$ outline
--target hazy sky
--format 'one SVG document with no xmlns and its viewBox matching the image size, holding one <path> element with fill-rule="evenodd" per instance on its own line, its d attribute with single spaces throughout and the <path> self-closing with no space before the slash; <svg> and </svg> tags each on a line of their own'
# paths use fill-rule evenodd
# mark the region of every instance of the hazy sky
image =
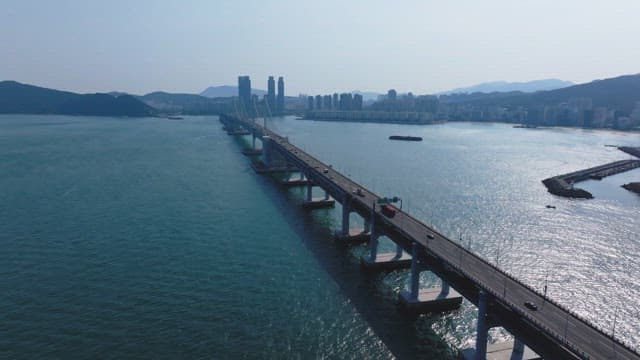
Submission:
<svg viewBox="0 0 640 360">
<path fill-rule="evenodd" d="M 3 0 L 0 9 L 0 78 L 80 92 L 125 91 L 139 94 L 157 90 L 195 93 L 211 85 L 236 84 L 238 75 L 250 74 L 253 87 L 266 89 L 267 75 L 284 76 L 288 95 L 354 90 L 385 91 L 391 87 L 403 92 L 430 93 L 487 81 L 523 81 L 546 78 L 557 78 L 579 82 L 640 72 L 640 0 L 535 0 L 446 0 L 384 1 L 329 0 L 183 1 Z"/>
</svg>

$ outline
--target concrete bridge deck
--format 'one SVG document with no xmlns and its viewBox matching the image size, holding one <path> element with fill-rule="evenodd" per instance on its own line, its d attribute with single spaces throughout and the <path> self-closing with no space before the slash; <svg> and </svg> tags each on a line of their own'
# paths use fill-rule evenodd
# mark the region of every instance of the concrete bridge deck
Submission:
<svg viewBox="0 0 640 360">
<path fill-rule="evenodd" d="M 611 336 L 545 296 L 447 237 L 403 211 L 398 210 L 394 218 L 389 218 L 380 213 L 376 205 L 379 196 L 292 144 L 285 138 L 253 122 L 232 118 L 259 138 L 267 136 L 273 147 L 290 164 L 301 170 L 314 184 L 323 188 L 335 199 L 347 205 L 364 217 L 373 215 L 377 224 L 384 227 L 386 235 L 411 254 L 415 243 L 420 250 L 416 255 L 434 272 L 470 301 L 477 305 L 486 300 L 488 309 L 487 322 L 502 326 L 543 357 L 549 359 L 640 359 L 640 355 Z M 538 306 L 535 311 L 526 307 L 524 302 L 530 302 Z M 354 190 L 361 188 L 361 194 L 354 194 Z"/>
</svg>

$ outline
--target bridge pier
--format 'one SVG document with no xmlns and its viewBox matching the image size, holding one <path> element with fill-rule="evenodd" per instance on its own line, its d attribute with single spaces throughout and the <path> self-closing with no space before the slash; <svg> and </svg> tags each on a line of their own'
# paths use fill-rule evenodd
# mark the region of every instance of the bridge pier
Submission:
<svg viewBox="0 0 640 360">
<path fill-rule="evenodd" d="M 262 154 L 262 149 L 256 149 L 256 136 L 255 131 L 251 131 L 252 139 L 252 147 L 247 149 L 246 148 L 242 150 L 242 153 L 247 156 L 257 156 Z"/>
<path fill-rule="evenodd" d="M 487 352 L 485 358 L 488 360 L 540 360 L 543 358 L 524 345 L 524 343 L 517 338 L 512 341 L 506 341 L 487 345 Z M 460 356 L 460 360 L 475 360 L 476 353 L 472 347 L 461 351 Z"/>
<path fill-rule="evenodd" d="M 419 280 L 420 282 L 420 272 L 428 270 L 426 266 L 419 261 L 420 244 L 414 243 L 412 248 L 410 283 L 410 287 L 409 291 L 403 291 L 400 295 L 400 303 L 406 311 L 416 313 L 443 312 L 458 309 L 462 302 L 462 296 L 454 290 L 451 290 L 449 284 L 443 280 L 440 287 L 434 287 L 426 289 L 420 289 Z"/>
<path fill-rule="evenodd" d="M 252 168 L 258 173 L 278 173 L 291 171 L 295 171 L 296 168 L 288 164 L 286 160 L 275 150 L 272 143 L 273 139 L 268 136 L 263 136 L 262 140 L 263 144 L 262 155 L 262 161 L 256 161 L 251 164 Z"/>
<path fill-rule="evenodd" d="M 484 291 L 480 291 L 478 295 L 478 313 L 477 324 L 476 345 L 475 349 L 467 349 L 461 352 L 462 359 L 467 360 L 534 360 L 542 358 L 530 349 L 526 347 L 524 343 L 516 337 L 512 342 L 510 341 L 488 345 L 488 330 L 495 325 L 489 322 L 488 304 L 492 296 Z"/>
<path fill-rule="evenodd" d="M 311 184 L 310 180 L 306 179 L 303 172 L 298 170 L 299 174 L 300 174 L 298 179 L 291 180 L 291 172 L 287 172 L 287 174 L 286 179 L 281 182 L 285 187 L 292 187 L 305 186 Z"/>
<path fill-rule="evenodd" d="M 368 256 L 361 256 L 361 264 L 365 269 L 370 271 L 379 270 L 383 270 L 387 271 L 399 269 L 408 268 L 412 263 L 411 258 L 412 257 L 405 253 L 401 247 L 397 245 L 395 253 L 386 253 L 378 254 L 380 230 L 375 227 L 375 216 L 372 216 L 368 225 L 370 229 L 370 234 L 363 234 L 369 238 L 369 244 L 370 252 Z"/>
<path fill-rule="evenodd" d="M 315 209 L 333 207 L 335 206 L 335 200 L 331 199 L 327 191 L 325 189 L 325 193 L 324 197 L 317 198 L 313 198 L 313 182 L 308 181 L 306 185 L 307 188 L 306 193 L 306 197 L 303 203 L 303 208 L 308 209 Z"/>
<path fill-rule="evenodd" d="M 489 331 L 488 320 L 488 307 L 489 295 L 485 291 L 481 290 L 478 295 L 478 309 L 477 328 L 476 341 L 475 360 L 486 360 L 487 345 L 488 329 Z"/>
<path fill-rule="evenodd" d="M 360 228 L 356 228 L 352 229 L 350 225 L 350 216 L 353 211 L 351 205 L 352 198 L 348 195 L 342 200 L 342 219 L 341 226 L 340 230 L 336 230 L 334 235 L 336 240 L 343 243 L 348 244 L 359 244 L 368 241 L 371 235 L 364 229 Z"/>
</svg>

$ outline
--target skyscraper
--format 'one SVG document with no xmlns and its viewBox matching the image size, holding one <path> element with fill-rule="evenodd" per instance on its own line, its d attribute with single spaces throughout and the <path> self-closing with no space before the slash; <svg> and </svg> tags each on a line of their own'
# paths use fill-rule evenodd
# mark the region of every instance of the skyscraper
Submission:
<svg viewBox="0 0 640 360">
<path fill-rule="evenodd" d="M 277 114 L 279 114 L 280 115 L 284 113 L 284 83 L 283 77 L 279 77 L 278 82 L 277 91 L 278 89 L 277 96 L 277 107 L 276 105 L 277 110 Z"/>
<path fill-rule="evenodd" d="M 267 102 L 270 113 L 274 113 L 276 109 L 276 102 L 275 85 L 275 81 L 273 76 L 269 76 L 268 81 L 268 85 Z"/>
<path fill-rule="evenodd" d="M 361 111 L 363 107 L 363 96 L 360 94 L 355 94 L 354 96 L 353 94 L 353 99 L 352 110 L 356 110 Z"/>
<path fill-rule="evenodd" d="M 246 114 L 251 114 L 251 82 L 249 76 L 238 76 L 239 105 L 240 105 L 238 110 Z"/>
</svg>

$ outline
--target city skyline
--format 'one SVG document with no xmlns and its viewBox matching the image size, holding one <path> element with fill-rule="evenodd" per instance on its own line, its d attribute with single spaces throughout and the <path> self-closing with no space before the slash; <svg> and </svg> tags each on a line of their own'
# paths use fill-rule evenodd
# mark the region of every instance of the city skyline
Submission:
<svg viewBox="0 0 640 360">
<path fill-rule="evenodd" d="M 209 86 L 235 84 L 237 74 L 247 74 L 256 79 L 265 79 L 272 74 L 281 74 L 288 79 L 288 94 L 333 94 L 356 89 L 384 93 L 389 89 L 420 94 L 429 94 L 488 81 L 525 81 L 554 78 L 580 83 L 639 72 L 640 49 L 635 46 L 634 35 L 640 32 L 640 24 L 633 18 L 640 10 L 640 2 L 621 0 L 604 4 L 567 1 L 560 4 L 548 1 L 525 4 L 494 0 L 478 4 L 471 2 L 448 4 L 407 1 L 391 4 L 376 1 L 365 4 L 330 1 L 319 4 L 279 1 L 267 3 L 248 1 L 229 3 L 193 1 L 186 4 L 158 4 L 151 1 L 98 3 L 63 1 L 54 4 L 9 0 L 0 18 L 5 25 L 0 37 L 6 55 L 0 58 L 0 78 L 83 93 L 117 91 L 140 94 L 161 90 L 179 93 L 198 93 Z M 256 88 L 266 88 L 261 81 Z"/>
</svg>

